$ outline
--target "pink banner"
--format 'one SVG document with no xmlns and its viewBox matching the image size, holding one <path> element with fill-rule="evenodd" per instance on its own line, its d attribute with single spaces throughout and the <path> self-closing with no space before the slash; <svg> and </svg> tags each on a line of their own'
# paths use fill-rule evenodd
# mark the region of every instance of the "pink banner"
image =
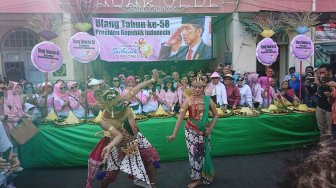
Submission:
<svg viewBox="0 0 336 188">
<path fill-rule="evenodd" d="M 212 59 L 211 22 L 211 17 L 176 17 L 172 18 L 93 18 L 93 27 L 94 33 L 99 42 L 101 51 L 100 54 L 100 59 L 111 62 L 124 62 L 137 61 L 141 62 L 148 61 L 165 61 L 188 60 Z"/>
</svg>

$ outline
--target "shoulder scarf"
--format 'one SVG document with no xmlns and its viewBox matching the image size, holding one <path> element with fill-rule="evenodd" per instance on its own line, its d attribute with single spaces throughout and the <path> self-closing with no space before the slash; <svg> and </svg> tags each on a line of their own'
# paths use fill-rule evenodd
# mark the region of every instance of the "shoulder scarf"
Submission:
<svg viewBox="0 0 336 188">
<path fill-rule="evenodd" d="M 205 177 L 211 180 L 214 175 L 214 171 L 212 162 L 211 157 L 210 149 L 209 144 L 210 140 L 208 136 L 206 136 L 204 137 L 204 141 L 205 153 L 204 162 L 201 174 Z M 201 122 L 197 124 L 198 127 L 200 131 L 205 132 L 208 119 L 209 108 L 210 104 L 210 97 L 208 96 L 204 96 L 204 111 L 202 117 Z"/>
</svg>

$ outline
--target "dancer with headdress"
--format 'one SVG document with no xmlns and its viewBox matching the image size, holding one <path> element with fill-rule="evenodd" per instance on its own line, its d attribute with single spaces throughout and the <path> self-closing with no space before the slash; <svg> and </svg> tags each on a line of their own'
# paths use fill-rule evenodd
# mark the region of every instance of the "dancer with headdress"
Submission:
<svg viewBox="0 0 336 188">
<path fill-rule="evenodd" d="M 176 137 L 179 128 L 187 111 L 189 112 L 189 116 L 185 128 L 185 135 L 189 158 L 192 182 L 187 187 L 193 188 L 198 186 L 202 184 L 211 184 L 214 174 L 211 158 L 210 151 L 210 137 L 211 131 L 215 125 L 218 118 L 218 115 L 216 109 L 216 105 L 209 96 L 206 96 L 204 91 L 206 84 L 204 80 L 203 81 L 200 74 L 193 80 L 192 85 L 193 92 L 191 97 L 188 97 L 183 104 L 180 109 L 179 117 L 175 125 L 174 129 L 173 134 L 167 137 L 168 141 L 173 141 Z M 208 118 L 209 110 L 213 113 L 213 117 L 212 123 L 208 122 Z"/>
<path fill-rule="evenodd" d="M 131 108 L 125 104 L 133 98 L 140 91 L 147 86 L 156 82 L 158 78 L 158 73 L 154 70 L 152 79 L 142 83 L 129 90 L 121 96 L 117 90 L 109 89 L 104 92 L 100 91 L 96 91 L 94 94 L 95 98 L 105 107 L 101 124 L 101 127 L 104 131 L 104 136 L 96 146 L 90 155 L 88 166 L 88 175 L 86 188 L 90 188 L 93 180 L 96 175 L 100 165 L 105 164 L 106 168 L 106 174 L 101 175 L 102 183 L 101 187 L 106 187 L 115 180 L 119 172 L 122 171 L 134 178 L 134 183 L 143 187 L 155 188 L 157 170 L 155 169 L 159 167 L 159 156 L 156 150 L 140 132 L 136 125 L 136 123 Z"/>
</svg>

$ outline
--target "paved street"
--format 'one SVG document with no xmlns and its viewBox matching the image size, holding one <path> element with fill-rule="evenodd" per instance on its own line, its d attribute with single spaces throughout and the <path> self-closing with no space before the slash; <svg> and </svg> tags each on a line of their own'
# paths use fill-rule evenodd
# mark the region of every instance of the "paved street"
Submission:
<svg viewBox="0 0 336 188">
<path fill-rule="evenodd" d="M 213 158 L 216 176 L 213 184 L 209 186 L 204 186 L 202 187 L 217 188 L 221 188 L 225 187 L 230 188 L 243 188 L 256 187 L 261 188 L 284 187 L 280 185 L 285 176 L 288 166 L 288 162 L 295 154 L 297 150 L 292 150 L 290 151 L 285 151 L 254 155 L 234 156 L 221 157 Z M 86 167 L 79 167 L 77 168 L 49 169 L 25 169 L 16 180 L 15 184 L 17 188 L 80 188 L 85 187 L 85 183 L 87 170 Z M 158 184 L 158 188 L 180 188 L 187 187 L 189 180 L 188 165 L 188 161 L 178 161 L 174 162 L 169 162 L 161 163 L 161 169 L 159 169 Z M 120 173 L 115 183 L 110 185 L 109 187 L 125 188 L 136 188 L 124 173 Z M 99 187 L 100 183 L 96 180 L 93 187 Z"/>
</svg>

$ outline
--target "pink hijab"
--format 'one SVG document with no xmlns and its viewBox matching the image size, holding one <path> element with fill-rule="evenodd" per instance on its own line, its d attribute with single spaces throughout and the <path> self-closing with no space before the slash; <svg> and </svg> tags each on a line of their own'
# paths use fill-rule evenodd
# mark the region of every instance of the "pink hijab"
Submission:
<svg viewBox="0 0 336 188">
<path fill-rule="evenodd" d="M 252 89 L 256 84 L 257 82 L 258 84 L 258 74 L 254 73 L 250 73 L 252 74 L 249 74 L 247 78 L 248 78 L 249 85 Z"/>
<path fill-rule="evenodd" d="M 67 101 L 69 96 L 68 92 L 67 92 L 63 94 L 60 89 L 61 85 L 64 85 L 65 88 L 67 86 L 62 83 L 57 83 L 56 85 L 55 83 L 53 94 L 54 97 L 57 97 L 63 100 L 63 101 Z"/>
<path fill-rule="evenodd" d="M 14 93 L 14 91 L 19 85 L 19 83 L 17 82 L 12 82 L 13 84 L 13 88 L 7 92 L 7 104 L 9 104 L 13 107 L 15 108 L 10 111 L 21 111 L 23 112 L 21 100 L 19 95 Z"/>
<path fill-rule="evenodd" d="M 78 84 L 78 83 L 73 81 L 69 81 L 67 84 L 67 87 L 70 95 L 75 98 L 79 98 L 81 94 L 81 91 L 78 89 L 75 90 L 75 91 L 71 89 L 72 86 L 76 84 Z"/>
<path fill-rule="evenodd" d="M 128 76 L 126 79 L 127 85 L 129 80 L 133 80 L 134 84 L 136 85 L 135 81 L 135 77 L 133 76 Z"/>
</svg>

